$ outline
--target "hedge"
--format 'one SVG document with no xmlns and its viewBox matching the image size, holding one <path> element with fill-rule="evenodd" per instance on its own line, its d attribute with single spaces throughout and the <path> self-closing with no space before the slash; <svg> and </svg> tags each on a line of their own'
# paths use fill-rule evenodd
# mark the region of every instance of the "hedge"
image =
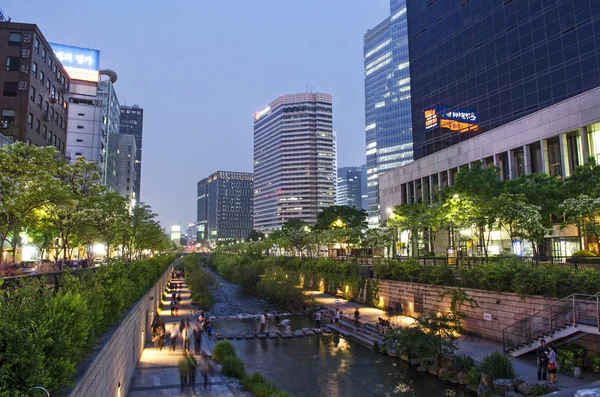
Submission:
<svg viewBox="0 0 600 397">
<path fill-rule="evenodd" d="M 0 396 L 20 396 L 32 386 L 42 386 L 51 391 L 72 385 L 77 363 L 83 360 L 104 333 L 112 326 L 120 321 L 124 312 L 152 286 L 174 260 L 176 256 L 166 256 L 158 258 L 146 259 L 127 265 L 115 261 L 109 266 L 75 276 L 65 271 L 63 275 L 61 288 L 56 292 L 48 288 L 44 278 L 25 278 L 9 293 L 0 294 L 0 372 Z"/>
</svg>

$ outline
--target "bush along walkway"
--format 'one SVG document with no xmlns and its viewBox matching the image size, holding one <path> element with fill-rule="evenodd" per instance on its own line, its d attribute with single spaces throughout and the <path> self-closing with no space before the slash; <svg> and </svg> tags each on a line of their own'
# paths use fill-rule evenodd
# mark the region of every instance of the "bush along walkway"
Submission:
<svg viewBox="0 0 600 397">
<path fill-rule="evenodd" d="M 316 291 L 309 291 L 316 303 L 331 313 L 337 308 L 342 312 L 340 328 L 326 324 L 335 331 L 352 338 L 370 347 L 377 343 L 389 355 L 408 362 L 420 371 L 428 372 L 443 381 L 463 386 L 473 393 L 480 395 L 503 395 L 507 392 L 514 392 L 513 396 L 539 396 L 565 388 L 583 388 L 591 382 L 598 380 L 596 374 L 585 373 L 582 380 L 563 374 L 557 374 L 557 383 L 537 382 L 537 365 L 534 357 L 528 356 L 516 359 L 503 355 L 503 344 L 478 337 L 463 335 L 457 339 L 455 352 L 439 359 L 425 358 L 416 358 L 398 353 L 390 346 L 384 346 L 381 342 L 365 337 L 365 331 L 372 331 L 377 329 L 374 324 L 379 317 L 389 320 L 394 328 L 406 328 L 414 324 L 415 320 L 410 317 L 399 315 L 390 316 L 387 312 Z M 358 324 L 354 321 L 353 314 L 358 307 L 360 315 Z M 493 373 L 484 376 L 482 369 Z"/>
<path fill-rule="evenodd" d="M 205 391 L 204 386 L 204 379 L 202 369 L 202 360 L 212 360 L 195 353 L 193 337 L 190 338 L 189 354 L 199 363 L 199 367 L 195 374 L 194 391 L 189 387 L 183 392 L 181 392 L 179 362 L 186 356 L 180 339 L 176 342 L 175 351 L 171 350 L 171 343 L 168 335 L 172 329 L 179 326 L 180 321 L 189 319 L 192 326 L 196 323 L 199 314 L 191 307 L 190 292 L 184 280 L 172 278 L 163 296 L 160 318 L 165 322 L 166 333 L 164 346 L 161 350 L 151 342 L 146 342 L 146 347 L 134 374 L 132 384 L 128 393 L 128 397 L 179 396 L 199 396 L 226 397 L 249 396 L 249 394 L 241 391 L 241 386 L 237 380 L 225 377 L 217 372 L 208 375 L 208 383 Z M 177 315 L 171 315 L 170 306 L 173 292 L 181 292 L 180 308 Z M 205 354 L 210 353 L 211 342 L 203 333 L 202 350 Z"/>
</svg>

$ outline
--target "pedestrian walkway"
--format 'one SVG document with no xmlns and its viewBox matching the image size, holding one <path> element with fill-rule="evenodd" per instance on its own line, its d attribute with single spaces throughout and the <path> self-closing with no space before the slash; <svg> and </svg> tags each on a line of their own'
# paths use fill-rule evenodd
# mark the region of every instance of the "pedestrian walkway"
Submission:
<svg viewBox="0 0 600 397">
<path fill-rule="evenodd" d="M 195 391 L 188 390 L 184 393 L 180 393 L 180 380 L 178 362 L 182 357 L 184 352 L 180 343 L 178 343 L 174 352 L 170 350 L 170 343 L 166 343 L 162 351 L 155 347 L 151 342 L 147 341 L 145 349 L 133 377 L 132 384 L 128 393 L 129 397 L 199 396 L 224 397 L 248 396 L 249 394 L 240 391 L 240 386 L 236 380 L 221 376 L 218 372 L 208 377 L 208 385 L 205 391 L 203 387 L 204 381 L 201 371 L 197 372 L 194 387 Z M 165 322 L 167 334 L 183 319 L 189 318 L 192 325 L 199 316 L 191 306 L 190 293 L 184 280 L 174 280 L 181 283 L 180 291 L 182 298 L 179 311 L 177 316 L 171 316 L 170 307 L 172 290 L 168 289 L 168 296 L 163 297 L 161 317 Z M 209 352 L 207 336 L 203 334 L 202 348 L 204 352 Z M 193 339 L 190 343 L 190 352 L 193 353 Z M 201 359 L 196 355 L 196 361 Z"/>
<path fill-rule="evenodd" d="M 338 298 L 332 295 L 323 293 L 319 291 L 308 291 L 318 304 L 334 311 L 337 306 L 342 312 L 343 316 L 347 317 L 349 320 L 354 321 L 353 314 L 354 310 L 358 307 L 360 314 L 360 322 L 363 326 L 369 323 L 377 322 L 379 317 L 389 320 L 394 327 L 404 327 L 410 325 L 416 321 L 413 318 L 401 315 L 391 315 L 388 312 Z M 503 347 L 502 343 L 473 336 L 460 336 L 458 343 L 458 347 L 456 354 L 465 354 L 480 362 L 485 355 L 495 352 L 503 353 Z M 534 356 L 527 355 L 520 358 L 514 358 L 513 361 L 516 375 L 531 384 L 537 383 L 537 364 Z M 557 383 L 565 387 L 574 387 L 583 386 L 591 382 L 598 380 L 600 375 L 592 373 L 583 373 L 583 379 L 577 379 L 573 377 L 561 374 L 557 374 Z"/>
</svg>

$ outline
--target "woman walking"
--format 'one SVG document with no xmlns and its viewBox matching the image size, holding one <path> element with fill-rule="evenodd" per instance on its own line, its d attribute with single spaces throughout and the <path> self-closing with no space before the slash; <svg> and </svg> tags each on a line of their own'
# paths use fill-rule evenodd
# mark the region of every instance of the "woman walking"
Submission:
<svg viewBox="0 0 600 397">
<path fill-rule="evenodd" d="M 550 383 L 555 383 L 556 381 L 557 364 L 556 357 L 556 352 L 554 347 L 551 343 L 547 346 L 549 347 L 548 360 L 548 372 L 550 375 Z"/>
</svg>

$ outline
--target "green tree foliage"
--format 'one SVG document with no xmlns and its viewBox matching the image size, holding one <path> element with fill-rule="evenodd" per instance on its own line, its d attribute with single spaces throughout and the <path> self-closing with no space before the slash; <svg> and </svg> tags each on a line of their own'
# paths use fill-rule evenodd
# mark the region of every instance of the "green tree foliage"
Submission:
<svg viewBox="0 0 600 397">
<path fill-rule="evenodd" d="M 252 229 L 254 230 L 251 230 L 247 238 L 248 241 L 252 241 L 256 242 L 257 241 L 264 240 L 265 238 L 265 234 L 259 231 Z"/>
<path fill-rule="evenodd" d="M 366 211 L 347 206 L 330 206 L 319 213 L 317 217 L 317 221 L 313 228 L 320 230 L 324 230 L 337 228 L 356 229 L 362 230 L 367 228 L 367 215 Z"/>
<path fill-rule="evenodd" d="M 564 224 L 573 224 L 577 226 L 581 233 L 585 235 L 590 235 L 595 237 L 596 241 L 600 241 L 600 224 L 598 221 L 600 214 L 600 198 L 593 198 L 584 194 L 582 194 L 574 198 L 568 198 L 558 207 L 563 211 L 566 220 Z"/>
<path fill-rule="evenodd" d="M 209 310 L 215 302 L 210 290 L 216 286 L 216 281 L 212 274 L 202 269 L 201 258 L 195 254 L 188 254 L 181 260 L 185 268 L 185 276 L 186 282 L 191 292 L 191 298 L 193 302 L 198 304 L 203 310 Z"/>
</svg>

